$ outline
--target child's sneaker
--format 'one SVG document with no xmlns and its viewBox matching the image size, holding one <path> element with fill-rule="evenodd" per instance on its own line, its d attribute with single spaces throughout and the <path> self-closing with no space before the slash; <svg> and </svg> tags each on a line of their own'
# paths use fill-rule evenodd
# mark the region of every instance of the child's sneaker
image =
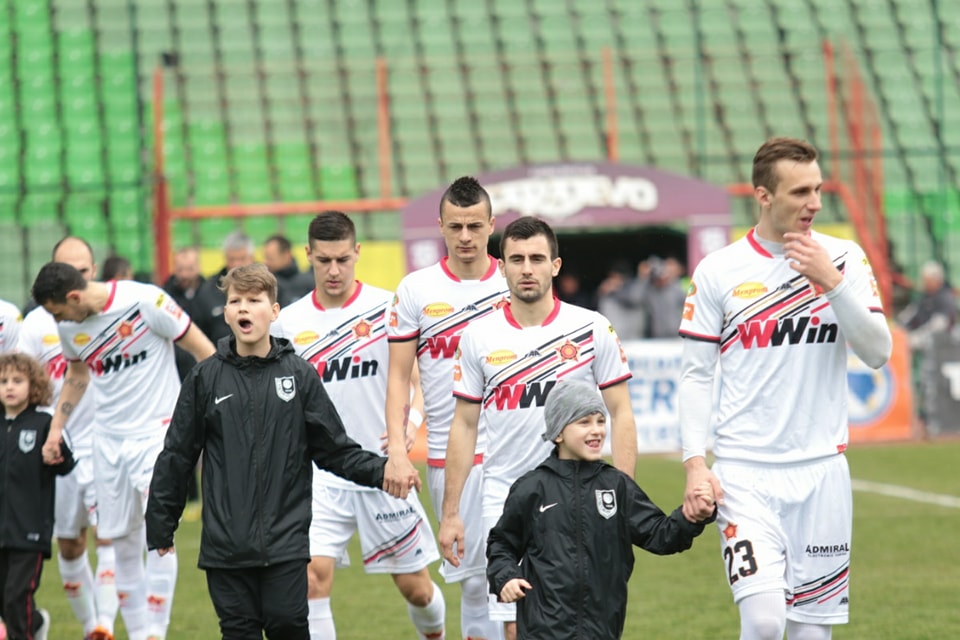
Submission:
<svg viewBox="0 0 960 640">
<path fill-rule="evenodd" d="M 34 636 L 35 640 L 47 640 L 50 628 L 50 614 L 44 609 L 37 609 L 42 621 L 41 625 Z"/>
</svg>

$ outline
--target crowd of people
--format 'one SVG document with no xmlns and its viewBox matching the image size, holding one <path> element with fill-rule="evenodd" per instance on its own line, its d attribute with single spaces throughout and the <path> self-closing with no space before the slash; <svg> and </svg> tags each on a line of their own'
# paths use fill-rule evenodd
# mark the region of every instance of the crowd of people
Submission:
<svg viewBox="0 0 960 640">
<path fill-rule="evenodd" d="M 0 469 L 18 480 L 1 486 L 0 509 L 25 515 L 0 522 L 0 613 L 9 639 L 45 638 L 51 621 L 33 600 L 54 536 L 63 588 L 87 639 L 111 640 L 118 611 L 132 640 L 165 639 L 178 580 L 175 530 L 197 487 L 190 481 L 200 463 L 203 529 L 199 559 L 224 638 L 335 639 L 331 602 L 336 567 L 350 562 L 346 543 L 358 533 L 364 571 L 391 575 L 419 639 L 447 638 L 446 602 L 429 569 L 439 559 L 442 579 L 459 587 L 463 639 L 621 637 L 635 545 L 659 555 L 683 551 L 714 520 L 743 638 L 825 639 L 847 619 L 852 510 L 844 397 L 847 345 L 872 368 L 885 364 L 892 342 L 869 263 L 859 245 L 814 231 L 822 181 L 816 151 L 805 141 L 778 137 L 762 144 L 754 159 L 753 183 L 760 221 L 745 237 L 703 259 L 685 288 L 678 259 L 647 257 L 633 267 L 615 268 L 599 287 L 596 311 L 563 273 L 556 234 L 546 221 L 522 216 L 502 229 L 499 260 L 486 252 L 496 224 L 487 190 L 470 176 L 452 182 L 438 204 L 438 229 L 448 251 L 438 263 L 403 276 L 394 293 L 355 279 L 361 249 L 351 217 L 332 210 L 319 215 L 303 230 L 310 269 L 301 273 L 286 237 L 270 237 L 257 264 L 253 242 L 239 231 L 224 238 L 224 269 L 205 279 L 196 248 L 175 251 L 172 274 L 162 287 L 130 280 L 129 262 L 110 260 L 99 279 L 93 253 L 83 238 L 63 238 L 36 277 L 31 293 L 37 307 L 21 320 L 15 305 L 0 302 L 0 390 L 8 430 L 0 443 Z M 667 515 L 634 483 L 637 437 L 621 338 L 670 337 L 684 337 L 679 403 L 686 488 L 680 506 Z M 408 453 L 422 424 L 427 434 L 426 490 L 440 524 L 435 536 L 419 499 L 422 480 Z M 941 302 L 942 279 L 917 313 L 953 323 L 956 305 Z M 708 468 L 705 447 L 713 431 L 715 463 Z M 808 340 L 799 325 L 817 327 L 818 340 Z M 95 543 L 96 569 L 88 561 L 88 536 Z M 601 460 L 608 433 L 613 464 Z M 827 540 L 829 552 L 807 551 Z"/>
</svg>

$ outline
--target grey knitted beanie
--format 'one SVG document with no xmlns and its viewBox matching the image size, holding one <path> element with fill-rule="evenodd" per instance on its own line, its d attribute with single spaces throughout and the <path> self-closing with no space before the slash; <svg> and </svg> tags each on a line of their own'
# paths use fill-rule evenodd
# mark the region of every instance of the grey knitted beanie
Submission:
<svg viewBox="0 0 960 640">
<path fill-rule="evenodd" d="M 547 397 L 545 405 L 545 415 L 546 429 L 542 436 L 543 440 L 550 442 L 559 436 L 565 426 L 585 416 L 595 413 L 606 413 L 605 406 L 596 386 L 579 380 L 571 380 L 557 383 Z"/>
</svg>

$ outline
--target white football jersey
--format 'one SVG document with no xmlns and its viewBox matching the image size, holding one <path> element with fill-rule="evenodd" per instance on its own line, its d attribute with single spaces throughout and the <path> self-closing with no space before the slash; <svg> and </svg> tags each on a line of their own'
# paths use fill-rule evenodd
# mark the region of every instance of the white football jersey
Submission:
<svg viewBox="0 0 960 640">
<path fill-rule="evenodd" d="M 96 410 L 95 431 L 117 437 L 133 437 L 150 435 L 168 426 L 179 393 L 180 383 L 175 363 L 173 342 L 187 332 L 191 320 L 170 295 L 154 285 L 128 281 L 112 281 L 104 283 L 109 289 L 110 295 L 103 311 L 78 323 L 66 321 L 57 324 L 64 356 L 69 361 L 83 361 L 89 369 Z"/>
<path fill-rule="evenodd" d="M 324 387 L 340 415 L 348 435 L 368 451 L 381 454 L 381 436 L 385 431 L 384 409 L 388 371 L 388 347 L 386 331 L 386 317 L 394 293 L 358 281 L 354 294 L 339 308 L 326 309 L 320 306 L 312 292 L 284 308 L 272 330 L 273 334 L 289 339 L 297 354 L 315 367 L 323 382 Z M 315 469 L 313 473 L 322 475 L 324 482 L 342 488 L 375 491 L 355 484 L 326 471 Z"/>
<path fill-rule="evenodd" d="M 4 300 L 0 300 L 0 353 L 11 352 L 17 348 L 22 317 L 18 308 L 11 303 Z"/>
<path fill-rule="evenodd" d="M 61 346 L 57 324 L 52 315 L 42 307 L 37 307 L 27 314 L 22 323 L 18 346 L 18 350 L 37 359 L 44 367 L 53 385 L 54 392 L 52 405 L 44 409 L 52 413 L 55 408 L 62 389 L 67 366 Z M 71 448 L 76 455 L 88 455 L 92 450 L 92 433 L 95 416 L 94 392 L 86 393 L 70 415 L 65 427 L 70 439 Z"/>
<path fill-rule="evenodd" d="M 428 456 L 432 459 L 444 459 L 455 405 L 453 398 L 453 376 L 454 358 L 463 330 L 471 323 L 504 306 L 509 298 L 509 290 L 495 259 L 491 258 L 490 268 L 480 280 L 460 280 L 446 266 L 446 256 L 441 262 L 409 274 L 401 280 L 390 314 L 388 332 L 390 342 L 417 340 L 417 355 L 427 423 Z M 477 453 L 483 453 L 486 445 L 486 430 L 481 428 L 477 440 Z"/>
<path fill-rule="evenodd" d="M 684 337 L 718 344 L 721 378 L 713 452 L 718 459 L 782 463 L 810 460 L 844 451 L 847 444 L 847 350 L 845 337 L 825 294 L 791 267 L 780 246 L 759 240 L 752 229 L 745 237 L 705 257 L 695 271 L 685 303 L 679 334 Z M 881 302 L 872 270 L 861 248 L 856 243 L 814 232 L 811 236 L 826 249 L 858 300 L 873 312 L 882 313 Z"/>
<path fill-rule="evenodd" d="M 480 422 L 487 431 L 488 442 L 484 465 L 484 513 L 498 512 L 513 482 L 540 463 L 555 445 L 542 440 L 545 430 L 544 403 L 548 393 L 559 380 L 586 380 L 603 389 L 631 378 L 631 374 L 617 335 L 609 321 L 599 313 L 555 300 L 555 309 L 541 326 L 521 327 L 513 318 L 509 304 L 501 311 L 470 324 L 462 334 L 454 371 L 454 396 L 481 405 Z"/>
</svg>

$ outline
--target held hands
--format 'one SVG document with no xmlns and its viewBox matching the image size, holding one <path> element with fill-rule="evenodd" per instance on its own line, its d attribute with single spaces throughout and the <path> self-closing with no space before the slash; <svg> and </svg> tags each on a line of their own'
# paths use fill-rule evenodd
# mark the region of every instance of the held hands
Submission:
<svg viewBox="0 0 960 640">
<path fill-rule="evenodd" d="M 834 264 L 828 253 L 818 242 L 808 235 L 795 232 L 788 232 L 783 235 L 785 256 L 790 262 L 790 266 L 799 273 L 807 277 L 813 284 L 817 285 L 828 292 L 839 285 L 843 277 Z"/>
<path fill-rule="evenodd" d="M 685 518 L 689 521 L 695 523 L 708 518 L 713 512 L 713 504 L 706 505 L 707 495 L 718 505 L 724 505 L 724 495 L 718 479 L 711 470 L 707 468 L 704 458 L 699 456 L 689 459 L 684 463 L 686 470 L 686 486 L 682 511 Z M 711 487 L 708 491 L 703 488 L 705 483 Z"/>
<path fill-rule="evenodd" d="M 62 431 L 58 429 L 51 429 L 45 442 L 42 448 L 42 452 L 43 462 L 48 465 L 55 465 L 63 462 L 62 451 L 61 453 Z"/>
<path fill-rule="evenodd" d="M 694 514 L 697 521 L 702 521 L 707 519 L 713 514 L 715 507 L 715 501 L 713 488 L 709 481 L 704 481 L 694 489 L 695 503 L 697 509 Z"/>
<path fill-rule="evenodd" d="M 524 597 L 527 591 L 532 590 L 532 584 L 521 578 L 514 578 L 507 582 L 502 589 L 499 595 L 500 601 L 506 603 L 512 603 Z"/>
<path fill-rule="evenodd" d="M 464 527 L 461 519 L 459 515 L 444 516 L 441 521 L 438 536 L 442 557 L 455 567 L 460 567 L 460 562 L 464 557 Z"/>
<path fill-rule="evenodd" d="M 384 469 L 383 490 L 395 498 L 406 499 L 412 487 L 419 491 L 422 485 L 419 473 L 404 452 L 400 454 L 389 455 Z"/>
<path fill-rule="evenodd" d="M 157 551 L 160 556 L 163 556 L 169 553 L 171 554 L 175 553 L 175 548 L 176 547 L 172 546 L 170 547 L 162 548 L 158 548 Z"/>
</svg>

